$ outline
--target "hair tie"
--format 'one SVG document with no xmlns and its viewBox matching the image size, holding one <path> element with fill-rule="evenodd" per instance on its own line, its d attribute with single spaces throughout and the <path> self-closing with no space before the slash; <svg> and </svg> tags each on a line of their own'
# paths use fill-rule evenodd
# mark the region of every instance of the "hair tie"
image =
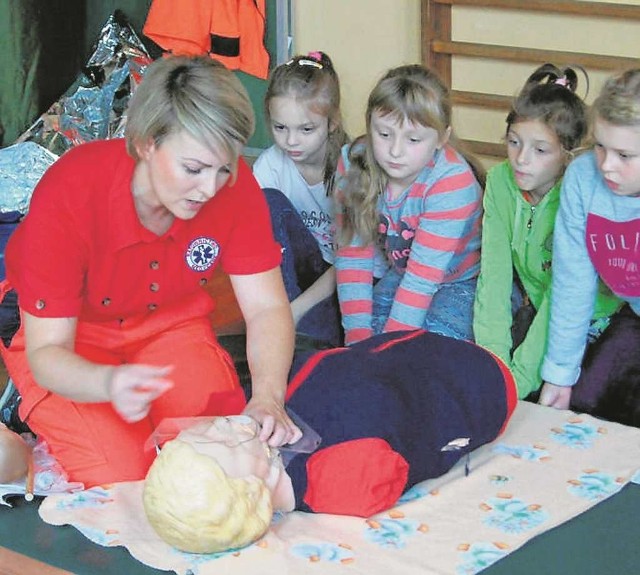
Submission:
<svg viewBox="0 0 640 575">
<path fill-rule="evenodd" d="M 312 52 L 308 52 L 307 56 L 316 60 L 319 62 L 322 60 L 322 53 L 319 51 L 310 51 Z"/>
<path fill-rule="evenodd" d="M 564 77 L 558 78 L 552 83 L 565 87 L 567 87 L 569 86 L 569 82 L 565 75 Z"/>
<path fill-rule="evenodd" d="M 284 66 L 290 66 L 295 63 L 297 66 L 306 67 L 311 67 L 319 69 L 323 69 L 324 65 L 314 59 L 304 58 L 293 58 L 286 62 Z"/>
</svg>

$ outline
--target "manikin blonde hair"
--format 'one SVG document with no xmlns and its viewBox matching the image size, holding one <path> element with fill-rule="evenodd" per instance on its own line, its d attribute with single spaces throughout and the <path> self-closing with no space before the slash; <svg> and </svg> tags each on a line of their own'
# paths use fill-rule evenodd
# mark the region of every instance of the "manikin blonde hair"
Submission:
<svg viewBox="0 0 640 575">
<path fill-rule="evenodd" d="M 195 553 L 215 553 L 243 547 L 260 538 L 268 529 L 272 515 L 271 494 L 264 481 L 253 475 L 242 478 L 230 478 L 214 459 L 198 452 L 189 444 L 177 439 L 166 443 L 151 467 L 146 477 L 143 494 L 144 509 L 149 522 L 160 537 L 167 543 L 180 550 Z"/>
</svg>

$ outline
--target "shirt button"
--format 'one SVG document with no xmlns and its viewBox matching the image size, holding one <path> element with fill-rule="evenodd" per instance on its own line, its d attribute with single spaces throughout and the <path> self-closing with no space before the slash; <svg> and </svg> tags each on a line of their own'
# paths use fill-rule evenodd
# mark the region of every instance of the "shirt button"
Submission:
<svg viewBox="0 0 640 575">
<path fill-rule="evenodd" d="M 148 305 L 148 309 L 151 311 L 153 311 L 157 309 L 157 304 L 152 303 Z"/>
<path fill-rule="evenodd" d="M 152 260 L 150 263 L 150 267 L 152 270 L 156 270 L 160 268 L 159 263 L 157 260 Z"/>
<path fill-rule="evenodd" d="M 156 292 L 158 291 L 160 287 L 158 283 L 154 282 L 150 284 L 149 288 L 152 292 Z"/>
<path fill-rule="evenodd" d="M 209 281 L 205 278 L 201 278 L 199 281 L 199 284 L 202 286 L 206 285 L 208 282 Z"/>
<path fill-rule="evenodd" d="M 36 309 L 41 310 L 45 308 L 45 301 L 41 299 L 40 299 L 36 301 L 35 304 Z"/>
<path fill-rule="evenodd" d="M 102 300 L 102 305 L 105 306 L 109 306 L 111 302 L 111 299 L 107 297 Z"/>
</svg>

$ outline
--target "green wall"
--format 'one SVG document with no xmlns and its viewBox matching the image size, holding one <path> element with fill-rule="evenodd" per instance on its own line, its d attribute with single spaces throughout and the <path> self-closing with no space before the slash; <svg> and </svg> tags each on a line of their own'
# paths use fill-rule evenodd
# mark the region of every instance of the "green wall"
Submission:
<svg viewBox="0 0 640 575">
<path fill-rule="evenodd" d="M 0 145 L 9 146 L 22 133 L 71 86 L 92 51 L 92 47 L 108 17 L 117 9 L 124 12 L 135 31 L 145 43 L 154 57 L 158 55 L 157 49 L 141 32 L 151 0 L 0 0 L 0 125 L 5 131 L 0 137 Z M 269 145 L 269 137 L 264 124 L 262 103 L 267 82 L 239 71 L 238 75 L 250 94 L 256 113 L 256 132 L 248 145 L 261 149 Z M 275 54 L 275 0 L 267 0 L 267 22 L 266 44 L 270 54 Z"/>
</svg>

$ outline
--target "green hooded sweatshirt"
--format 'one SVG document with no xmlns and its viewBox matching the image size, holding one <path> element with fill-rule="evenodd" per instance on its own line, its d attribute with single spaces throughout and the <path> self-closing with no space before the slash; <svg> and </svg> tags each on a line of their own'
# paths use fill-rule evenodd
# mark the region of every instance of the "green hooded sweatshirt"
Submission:
<svg viewBox="0 0 640 575">
<path fill-rule="evenodd" d="M 550 309 L 552 248 L 555 217 L 559 206 L 560 180 L 535 207 L 524 198 L 516 182 L 509 161 L 504 161 L 489 170 L 485 190 L 482 238 L 481 266 L 474 307 L 474 335 L 477 343 L 493 352 L 506 362 L 515 378 L 520 399 L 541 388 L 540 368 L 546 349 Z M 537 312 L 524 340 L 511 356 L 512 341 L 511 330 L 513 318 L 511 304 L 514 269 Z M 610 316 L 621 306 L 621 302 L 601 282 L 592 320 Z"/>
</svg>

